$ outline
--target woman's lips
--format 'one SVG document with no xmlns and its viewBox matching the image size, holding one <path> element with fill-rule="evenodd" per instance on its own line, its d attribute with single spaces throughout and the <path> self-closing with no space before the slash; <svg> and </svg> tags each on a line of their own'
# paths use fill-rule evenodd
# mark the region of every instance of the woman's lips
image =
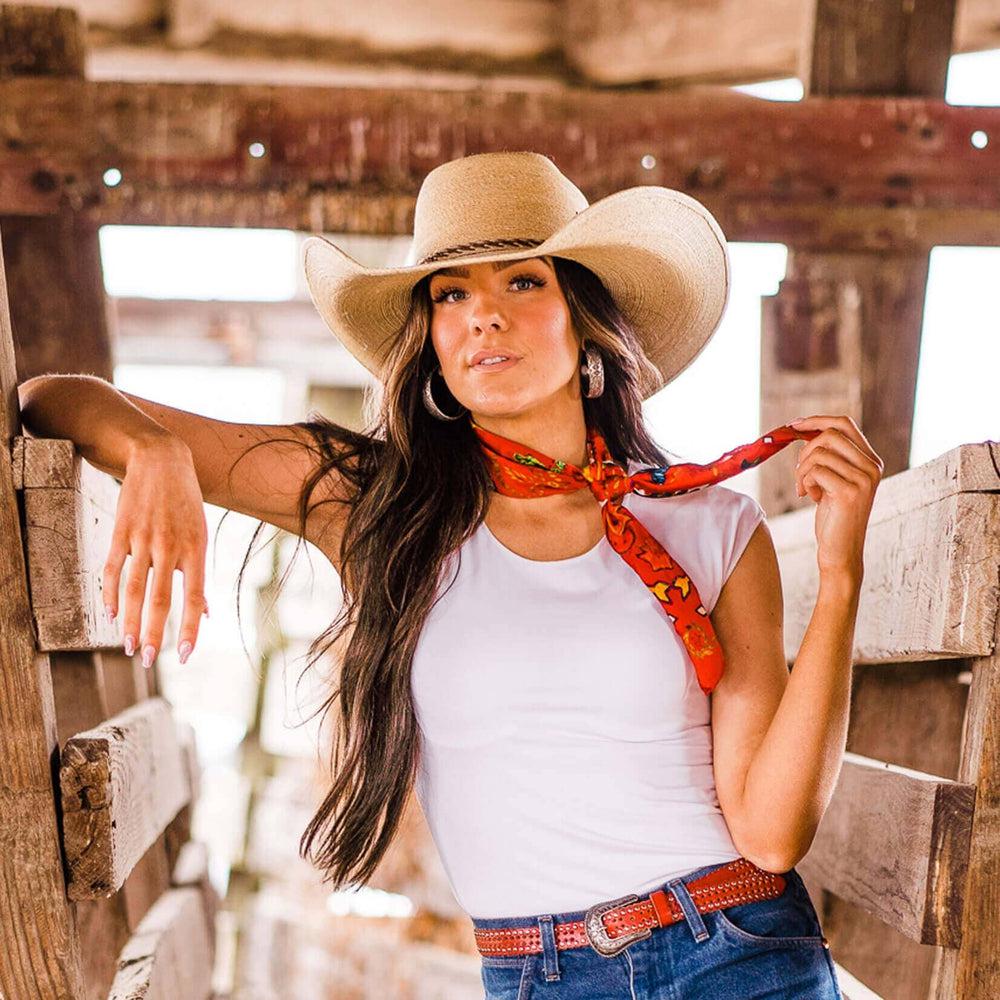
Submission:
<svg viewBox="0 0 1000 1000">
<path fill-rule="evenodd" d="M 515 357 L 512 357 L 502 361 L 490 364 L 481 362 L 470 366 L 473 371 L 489 373 L 503 371 L 508 369 L 515 365 L 520 359 Z"/>
</svg>

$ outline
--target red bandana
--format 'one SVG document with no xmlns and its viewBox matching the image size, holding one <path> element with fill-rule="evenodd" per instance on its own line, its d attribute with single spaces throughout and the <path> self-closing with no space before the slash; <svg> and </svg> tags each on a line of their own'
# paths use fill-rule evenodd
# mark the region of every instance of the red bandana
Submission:
<svg viewBox="0 0 1000 1000">
<path fill-rule="evenodd" d="M 799 431 L 785 424 L 748 444 L 740 446 L 705 465 L 691 463 L 641 469 L 630 475 L 611 459 L 604 439 L 594 427 L 587 430 L 588 464 L 581 468 L 562 462 L 483 428 L 473 421 L 472 426 L 478 435 L 497 491 L 503 495 L 527 498 L 572 492 L 588 486 L 601 505 L 606 537 L 660 603 L 685 646 L 694 665 L 701 690 L 709 695 L 723 674 L 724 658 L 712 624 L 695 585 L 685 571 L 622 503 L 623 496 L 632 492 L 642 496 L 661 497 L 693 492 L 759 464 L 797 439 L 810 440 L 819 430 Z"/>
</svg>

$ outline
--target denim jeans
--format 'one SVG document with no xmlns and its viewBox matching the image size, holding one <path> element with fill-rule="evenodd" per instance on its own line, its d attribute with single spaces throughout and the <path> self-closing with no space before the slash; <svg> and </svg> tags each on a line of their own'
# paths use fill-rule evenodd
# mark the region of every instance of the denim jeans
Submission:
<svg viewBox="0 0 1000 1000">
<path fill-rule="evenodd" d="M 649 937 L 632 942 L 613 958 L 600 955 L 590 946 L 556 950 L 554 927 L 561 923 L 583 919 L 585 910 L 507 918 L 471 918 L 475 927 L 539 926 L 543 952 L 509 957 L 481 956 L 481 974 L 487 1000 L 784 1000 L 843 1000 L 816 911 L 796 869 L 783 873 L 787 883 L 781 897 L 748 902 L 705 913 L 698 912 L 685 885 L 723 864 L 700 867 L 661 884 L 665 893 L 673 891 L 686 919 L 653 930 Z"/>
</svg>

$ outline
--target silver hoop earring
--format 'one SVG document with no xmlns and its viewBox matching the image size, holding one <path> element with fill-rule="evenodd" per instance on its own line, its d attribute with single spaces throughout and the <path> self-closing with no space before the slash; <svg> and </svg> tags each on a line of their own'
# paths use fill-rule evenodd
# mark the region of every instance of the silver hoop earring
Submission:
<svg viewBox="0 0 1000 1000">
<path fill-rule="evenodd" d="M 587 398 L 595 398 L 600 396 L 604 389 L 604 371 L 602 358 L 597 349 L 589 345 L 584 350 L 585 363 L 581 367 L 581 375 L 586 376 L 586 384 L 584 394 Z"/>
<path fill-rule="evenodd" d="M 422 394 L 424 406 L 430 414 L 438 420 L 447 421 L 453 421 L 459 419 L 468 412 L 464 407 L 460 413 L 453 415 L 449 415 L 443 412 L 438 406 L 433 398 L 432 389 L 432 379 L 435 373 L 440 372 L 440 366 L 438 366 L 429 372 L 424 382 Z"/>
</svg>

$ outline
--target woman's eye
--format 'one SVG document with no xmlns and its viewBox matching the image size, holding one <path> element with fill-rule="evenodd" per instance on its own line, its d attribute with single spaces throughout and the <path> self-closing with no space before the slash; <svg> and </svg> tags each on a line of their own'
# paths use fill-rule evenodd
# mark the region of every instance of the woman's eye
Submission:
<svg viewBox="0 0 1000 1000">
<path fill-rule="evenodd" d="M 509 282 L 510 285 L 515 285 L 520 282 L 526 282 L 529 287 L 540 287 L 546 284 L 544 280 L 533 275 L 524 274 L 512 277 Z M 463 289 L 455 287 L 440 289 L 432 298 L 434 303 L 447 302 L 453 302 L 450 296 L 457 293 L 463 293 Z"/>
</svg>

